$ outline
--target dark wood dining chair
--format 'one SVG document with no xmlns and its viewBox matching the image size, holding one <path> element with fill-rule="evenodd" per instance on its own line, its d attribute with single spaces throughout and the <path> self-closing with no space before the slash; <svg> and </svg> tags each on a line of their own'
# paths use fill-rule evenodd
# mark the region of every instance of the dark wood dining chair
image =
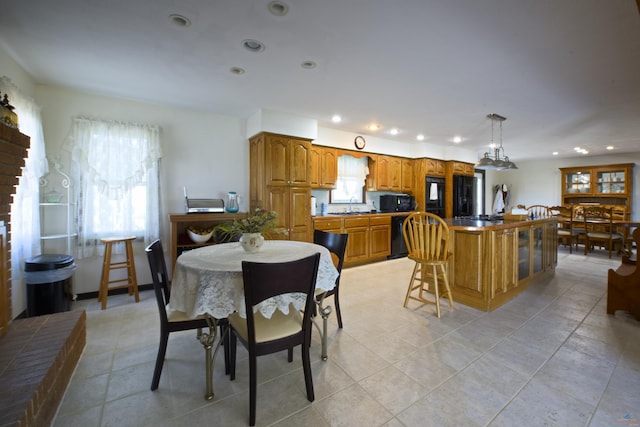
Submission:
<svg viewBox="0 0 640 427">
<path fill-rule="evenodd" d="M 317 306 L 325 324 L 330 313 L 329 307 L 323 307 L 323 300 L 332 295 L 334 296 L 334 304 L 339 328 L 343 328 L 343 324 L 340 307 L 339 296 L 339 290 L 341 274 L 348 240 L 348 234 L 344 233 L 343 234 L 327 232 L 315 229 L 314 234 L 313 242 L 328 249 L 331 254 L 333 263 L 338 272 L 338 276 L 335 281 L 335 285 L 333 289 L 326 292 L 317 292 L 316 299 Z"/>
<path fill-rule="evenodd" d="M 315 298 L 315 287 L 320 255 L 316 254 L 295 261 L 278 263 L 262 263 L 243 261 L 242 266 L 245 298 L 246 320 L 236 313 L 229 316 L 230 330 L 230 379 L 235 380 L 237 339 L 241 342 L 249 352 L 250 397 L 250 425 L 254 427 L 256 420 L 257 370 L 257 357 L 285 350 L 288 350 L 288 361 L 293 362 L 293 346 L 301 345 L 302 353 L 302 361 L 307 397 L 311 403 L 314 399 L 314 394 L 310 360 L 310 348 L 312 323 L 311 319 Z M 254 314 L 254 306 L 272 297 L 290 293 L 303 293 L 307 296 L 303 313 L 290 305 L 288 315 L 277 309 L 268 320 L 259 311 Z"/>
<path fill-rule="evenodd" d="M 204 315 L 193 319 L 187 318 L 184 313 L 175 311 L 168 313 L 167 308 L 170 298 L 171 287 L 168 278 L 162 245 L 160 240 L 156 240 L 145 248 L 150 268 L 155 296 L 158 307 L 160 320 L 160 339 L 154 372 L 150 390 L 157 390 L 163 367 L 170 332 L 189 330 L 197 330 L 200 337 L 202 328 L 215 328 Z M 229 374 L 229 351 L 228 324 L 227 319 L 217 319 L 224 344 L 225 372 Z M 214 331 L 210 329 L 211 337 Z"/>
<path fill-rule="evenodd" d="M 617 232 L 616 226 L 613 221 L 614 219 L 613 210 L 611 207 L 599 206 L 585 206 L 583 215 L 585 234 L 585 256 L 589 252 L 596 243 L 607 246 L 609 258 L 611 257 L 613 247 L 618 244 L 621 249 L 623 242 L 623 238 L 622 234 Z"/>
</svg>

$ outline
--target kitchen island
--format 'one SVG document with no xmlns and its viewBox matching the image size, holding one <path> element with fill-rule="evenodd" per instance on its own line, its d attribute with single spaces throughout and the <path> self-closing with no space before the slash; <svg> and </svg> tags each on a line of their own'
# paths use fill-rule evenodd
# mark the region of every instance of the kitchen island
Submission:
<svg viewBox="0 0 640 427">
<path fill-rule="evenodd" d="M 448 273 L 454 301 L 485 311 L 490 311 L 509 301 L 529 286 L 554 274 L 557 261 L 557 218 L 551 217 L 529 220 L 498 220 L 446 219 L 450 232 L 450 249 L 452 253 Z"/>
</svg>

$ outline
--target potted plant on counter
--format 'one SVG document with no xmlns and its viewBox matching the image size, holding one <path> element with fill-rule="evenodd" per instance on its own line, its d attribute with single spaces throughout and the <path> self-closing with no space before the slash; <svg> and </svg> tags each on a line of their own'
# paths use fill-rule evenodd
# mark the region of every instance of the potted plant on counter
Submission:
<svg viewBox="0 0 640 427">
<path fill-rule="evenodd" d="M 240 235 L 240 245 L 248 252 L 257 252 L 263 244 L 264 240 L 263 234 L 273 230 L 276 226 L 277 213 L 273 211 L 269 211 L 259 208 L 249 214 L 246 218 L 236 219 L 232 222 L 218 225 L 216 229 L 224 239 L 230 240 L 235 236 Z"/>
</svg>

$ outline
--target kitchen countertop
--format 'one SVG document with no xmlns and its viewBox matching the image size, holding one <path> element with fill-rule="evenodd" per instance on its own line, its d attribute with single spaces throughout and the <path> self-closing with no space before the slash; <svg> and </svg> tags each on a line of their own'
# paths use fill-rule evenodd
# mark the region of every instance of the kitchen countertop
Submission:
<svg viewBox="0 0 640 427">
<path fill-rule="evenodd" d="M 311 218 L 321 218 L 325 219 L 330 218 L 336 218 L 366 216 L 382 215 L 397 216 L 407 216 L 414 212 L 378 212 L 373 213 L 364 211 L 362 212 L 350 212 L 352 213 L 343 212 L 329 213 L 325 215 L 316 215 Z"/>
</svg>

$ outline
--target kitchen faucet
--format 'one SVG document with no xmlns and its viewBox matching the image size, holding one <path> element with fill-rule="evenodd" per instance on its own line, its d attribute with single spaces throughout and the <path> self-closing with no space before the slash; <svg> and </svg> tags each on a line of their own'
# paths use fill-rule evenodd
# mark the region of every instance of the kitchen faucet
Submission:
<svg viewBox="0 0 640 427">
<path fill-rule="evenodd" d="M 357 201 L 355 197 L 352 197 L 349 199 L 349 203 L 348 212 L 352 212 L 352 203 Z"/>
</svg>

